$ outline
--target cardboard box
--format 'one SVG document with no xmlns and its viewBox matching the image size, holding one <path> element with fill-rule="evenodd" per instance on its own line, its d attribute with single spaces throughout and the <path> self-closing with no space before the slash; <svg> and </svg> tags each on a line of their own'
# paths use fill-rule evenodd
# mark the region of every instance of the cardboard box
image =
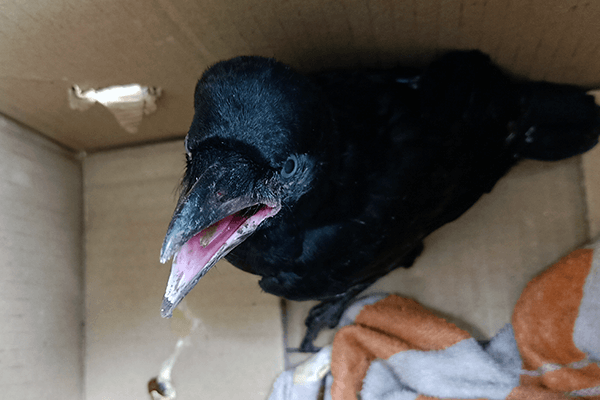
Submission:
<svg viewBox="0 0 600 400">
<path fill-rule="evenodd" d="M 488 1 L 267 1 L 89 1 L 59 0 L 51 2 L 17 2 L 0 6 L 0 114 L 0 172 L 0 290 L 2 301 L 0 333 L 0 397 L 9 399 L 149 399 L 146 384 L 176 354 L 172 375 L 179 399 L 265 399 L 276 376 L 292 360 L 283 349 L 298 345 L 308 304 L 289 303 L 285 338 L 279 299 L 261 292 L 254 277 L 222 263 L 200 282 L 171 321 L 160 318 L 159 309 L 170 266 L 158 263 L 161 242 L 176 201 L 176 188 L 183 170 L 182 140 L 192 118 L 194 84 L 207 65 L 240 54 L 272 55 L 304 71 L 344 66 L 422 65 L 445 50 L 478 48 L 490 54 L 503 69 L 517 77 L 594 86 L 600 85 L 600 3 L 574 0 Z M 492 336 L 506 321 L 524 284 L 539 271 L 600 232 L 600 148 L 587 155 L 557 163 L 523 162 L 465 215 L 428 237 L 425 252 L 411 270 L 395 271 L 370 290 L 388 290 L 414 297 L 480 337 Z M 163 90 L 156 113 L 144 117 L 137 134 L 125 133 L 109 110 L 98 104 L 85 111 L 70 110 L 67 93 L 74 84 L 84 89 L 131 83 L 158 86 Z"/>
</svg>

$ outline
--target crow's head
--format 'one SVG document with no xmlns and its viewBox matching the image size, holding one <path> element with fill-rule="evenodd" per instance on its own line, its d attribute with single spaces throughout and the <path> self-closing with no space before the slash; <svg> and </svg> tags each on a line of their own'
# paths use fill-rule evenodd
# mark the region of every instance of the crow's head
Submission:
<svg viewBox="0 0 600 400">
<path fill-rule="evenodd" d="M 216 64 L 205 72 L 195 88 L 195 115 L 185 142 L 187 166 L 181 187 L 181 194 L 162 246 L 161 263 L 174 258 L 161 312 L 163 316 L 170 316 L 173 309 L 213 265 L 260 227 L 273 223 L 281 209 L 291 207 L 304 194 L 309 191 L 317 173 L 324 134 L 330 123 L 329 112 L 321 101 L 318 92 L 309 80 L 286 66 L 273 60 L 259 57 L 241 57 Z"/>
</svg>

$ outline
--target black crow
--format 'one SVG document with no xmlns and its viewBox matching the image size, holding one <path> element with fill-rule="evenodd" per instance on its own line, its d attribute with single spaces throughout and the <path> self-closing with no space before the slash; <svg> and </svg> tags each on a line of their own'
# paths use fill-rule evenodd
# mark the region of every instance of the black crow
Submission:
<svg viewBox="0 0 600 400">
<path fill-rule="evenodd" d="M 598 142 L 599 110 L 592 97 L 578 87 L 540 82 L 514 82 L 492 64 L 489 57 L 477 51 L 453 52 L 443 56 L 424 69 L 342 70 L 303 75 L 272 59 L 257 57 L 240 57 L 218 63 L 204 72 L 195 89 L 195 115 L 185 142 L 187 165 L 178 202 L 162 248 L 161 263 L 175 256 L 162 307 L 162 316 L 170 316 L 173 309 L 215 263 L 223 257 L 242 270 L 261 276 L 260 287 L 266 292 L 292 300 L 322 300 L 307 317 L 307 333 L 300 349 L 310 351 L 319 329 L 336 324 L 344 308 L 354 296 L 394 268 L 410 266 L 422 250 L 422 240 L 433 231 L 463 214 L 520 159 L 557 160 L 585 152 Z"/>
</svg>

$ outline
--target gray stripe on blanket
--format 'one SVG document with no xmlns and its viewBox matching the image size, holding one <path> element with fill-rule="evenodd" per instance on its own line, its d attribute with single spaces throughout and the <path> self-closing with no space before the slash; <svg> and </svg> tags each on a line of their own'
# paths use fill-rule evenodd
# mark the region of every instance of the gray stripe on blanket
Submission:
<svg viewBox="0 0 600 400">
<path fill-rule="evenodd" d="M 437 351 L 423 351 L 411 350 L 398 353 L 385 360 L 377 360 L 372 363 L 363 384 L 361 395 L 362 400 L 392 400 L 413 400 L 418 393 L 434 397 L 504 399 L 519 383 L 519 375 L 521 363 L 512 328 L 507 326 L 497 334 L 484 349 L 473 338 L 464 340 L 443 350 Z"/>
</svg>

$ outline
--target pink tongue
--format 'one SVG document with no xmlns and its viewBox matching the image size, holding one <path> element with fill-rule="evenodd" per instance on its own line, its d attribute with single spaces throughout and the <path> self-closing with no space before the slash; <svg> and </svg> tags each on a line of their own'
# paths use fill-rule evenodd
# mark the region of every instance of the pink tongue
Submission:
<svg viewBox="0 0 600 400">
<path fill-rule="evenodd" d="M 194 278 L 226 242 L 245 222 L 246 218 L 234 215 L 231 215 L 205 229 L 197 234 L 184 244 L 176 256 L 173 262 L 173 266 L 177 266 L 178 271 L 183 272 L 185 277 L 184 279 L 188 281 Z"/>
<path fill-rule="evenodd" d="M 253 215 L 246 217 L 234 214 L 229 216 L 198 233 L 182 246 L 173 261 L 160 314 L 164 317 L 170 317 L 173 309 L 197 283 L 204 273 L 249 235 L 256 230 L 263 220 L 277 214 L 281 207 L 277 204 L 275 207 L 263 206 Z"/>
</svg>

